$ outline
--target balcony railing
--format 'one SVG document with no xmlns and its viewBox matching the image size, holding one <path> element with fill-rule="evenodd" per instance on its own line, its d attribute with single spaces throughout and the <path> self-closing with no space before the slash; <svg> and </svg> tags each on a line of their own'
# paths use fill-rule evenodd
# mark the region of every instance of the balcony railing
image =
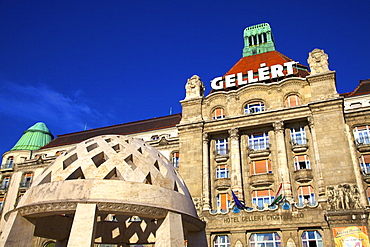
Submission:
<svg viewBox="0 0 370 247">
<path fill-rule="evenodd" d="M 362 145 L 366 145 L 370 144 L 370 138 L 368 137 L 360 137 L 362 138 L 357 138 L 356 141 L 356 145 L 358 146 Z"/>
</svg>

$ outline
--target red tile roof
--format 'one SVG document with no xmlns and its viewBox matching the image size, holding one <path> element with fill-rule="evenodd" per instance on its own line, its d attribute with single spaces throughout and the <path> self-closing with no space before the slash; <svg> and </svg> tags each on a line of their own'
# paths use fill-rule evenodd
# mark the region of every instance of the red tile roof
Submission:
<svg viewBox="0 0 370 247">
<path fill-rule="evenodd" d="M 370 79 L 365 79 L 367 80 L 360 80 L 360 84 L 355 88 L 353 92 L 350 92 L 341 94 L 341 96 L 345 97 L 360 96 L 358 95 L 370 94 Z"/>
<path fill-rule="evenodd" d="M 53 140 L 46 145 L 41 148 L 42 149 L 54 147 L 71 144 L 78 143 L 82 141 L 96 136 L 112 134 L 120 135 L 124 135 L 137 133 L 142 132 L 167 128 L 174 127 L 180 122 L 181 118 L 181 113 L 171 115 L 157 118 L 127 123 L 105 127 L 72 133 L 62 135 L 58 135 L 56 139 Z"/>
</svg>

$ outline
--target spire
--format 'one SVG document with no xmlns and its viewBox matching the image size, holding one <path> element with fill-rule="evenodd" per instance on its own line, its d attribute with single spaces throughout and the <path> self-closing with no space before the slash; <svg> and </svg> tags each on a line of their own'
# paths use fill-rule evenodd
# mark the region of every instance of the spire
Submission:
<svg viewBox="0 0 370 247">
<path fill-rule="evenodd" d="M 54 138 L 50 131 L 47 127 L 43 122 L 39 122 L 27 129 L 15 145 L 11 150 L 36 150 L 40 148 L 48 143 Z"/>
<path fill-rule="evenodd" d="M 258 24 L 253 26 L 247 27 L 244 31 L 244 42 L 243 57 L 245 57 L 273 51 L 275 50 L 275 45 L 274 40 L 272 35 L 272 31 L 270 25 L 267 23 L 261 23 L 263 24 Z"/>
</svg>

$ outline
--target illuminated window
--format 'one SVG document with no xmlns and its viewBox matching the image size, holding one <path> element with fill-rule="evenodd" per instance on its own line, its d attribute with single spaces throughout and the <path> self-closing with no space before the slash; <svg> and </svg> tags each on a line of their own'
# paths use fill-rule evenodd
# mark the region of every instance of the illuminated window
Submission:
<svg viewBox="0 0 370 247">
<path fill-rule="evenodd" d="M 264 103 L 262 102 L 253 102 L 249 103 L 245 106 L 244 111 L 245 114 L 250 114 L 260 112 L 265 110 Z"/>
<path fill-rule="evenodd" d="M 360 164 L 361 168 L 363 174 L 368 175 L 370 174 L 370 154 L 366 154 L 368 155 L 362 155 L 359 159 Z"/>
<path fill-rule="evenodd" d="M 227 211 L 230 206 L 230 195 L 227 193 L 221 193 L 216 196 L 217 203 L 217 207 L 218 211 L 224 212 L 228 212 Z"/>
<path fill-rule="evenodd" d="M 305 205 L 303 204 L 314 205 L 315 203 L 315 196 L 313 188 L 310 186 L 302 186 L 298 188 L 298 193 L 299 205 Z"/>
<path fill-rule="evenodd" d="M 228 236 L 226 235 L 219 235 L 214 238 L 214 245 L 212 246 L 217 247 L 228 247 L 232 246 L 230 244 L 230 240 Z"/>
<path fill-rule="evenodd" d="M 286 103 L 286 107 L 291 107 L 301 105 L 301 101 L 298 95 L 291 95 L 287 97 L 285 103 Z"/>
<path fill-rule="evenodd" d="M 252 193 L 252 204 L 257 206 L 259 208 L 257 209 L 262 209 L 266 208 L 273 202 L 274 198 L 274 192 L 270 189 L 266 190 L 262 190 L 254 191 Z"/>
<path fill-rule="evenodd" d="M 318 231 L 304 231 L 302 235 L 302 246 L 305 247 L 323 247 L 322 238 Z"/>
<path fill-rule="evenodd" d="M 179 152 L 175 152 L 173 153 L 172 154 L 172 165 L 176 168 L 180 167 L 179 166 Z"/>
<path fill-rule="evenodd" d="M 212 113 L 212 119 L 224 119 L 225 117 L 225 112 L 223 108 L 216 108 Z"/>
<path fill-rule="evenodd" d="M 354 129 L 354 135 L 357 146 L 358 145 L 370 144 L 370 129 L 368 125 L 364 126 L 356 127 Z"/>
<path fill-rule="evenodd" d="M 216 155 L 226 155 L 228 152 L 228 140 L 226 139 L 216 139 Z"/>
<path fill-rule="evenodd" d="M 253 150 L 264 150 L 269 148 L 269 140 L 268 133 L 254 133 L 256 134 L 251 134 L 248 139 L 248 144 L 250 149 Z"/>
<path fill-rule="evenodd" d="M 271 161 L 267 159 L 262 159 L 264 160 L 255 160 L 250 163 L 250 167 L 251 175 L 261 174 L 272 173 Z"/>
<path fill-rule="evenodd" d="M 291 134 L 291 141 L 293 146 L 296 145 L 303 145 L 307 143 L 306 135 L 305 131 L 303 127 L 298 127 L 300 128 L 293 128 L 290 130 Z"/>
<path fill-rule="evenodd" d="M 33 174 L 31 173 L 28 173 L 24 174 L 22 181 L 20 184 L 20 188 L 29 188 L 32 182 L 32 180 Z"/>
<path fill-rule="evenodd" d="M 253 233 L 250 238 L 249 240 L 250 242 L 250 247 L 279 247 L 281 246 L 281 242 L 280 237 L 277 233 L 273 232 L 271 233 Z"/>
<path fill-rule="evenodd" d="M 216 168 L 216 179 L 225 178 L 229 178 L 230 176 L 229 170 L 229 166 L 224 164 L 225 165 L 218 165 Z"/>
<path fill-rule="evenodd" d="M 309 159 L 307 155 L 299 155 L 294 157 L 294 162 L 295 170 L 307 169 L 311 169 L 310 167 L 310 163 Z"/>
</svg>

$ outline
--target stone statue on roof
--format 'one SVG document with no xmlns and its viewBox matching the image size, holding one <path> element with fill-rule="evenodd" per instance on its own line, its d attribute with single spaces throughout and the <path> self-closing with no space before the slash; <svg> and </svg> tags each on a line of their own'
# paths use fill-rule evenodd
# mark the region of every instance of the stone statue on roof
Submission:
<svg viewBox="0 0 370 247">
<path fill-rule="evenodd" d="M 328 67 L 328 56 L 325 52 L 324 54 L 324 50 L 316 49 L 313 50 L 313 51 L 309 53 L 309 57 L 308 57 L 307 61 L 309 64 L 311 72 L 311 75 L 328 72 L 330 71 Z"/>
<path fill-rule="evenodd" d="M 189 99 L 198 98 L 203 97 L 205 88 L 204 89 L 204 85 L 199 76 L 195 75 L 194 75 L 189 79 L 188 79 L 185 87 L 186 91 L 186 100 Z"/>
</svg>

